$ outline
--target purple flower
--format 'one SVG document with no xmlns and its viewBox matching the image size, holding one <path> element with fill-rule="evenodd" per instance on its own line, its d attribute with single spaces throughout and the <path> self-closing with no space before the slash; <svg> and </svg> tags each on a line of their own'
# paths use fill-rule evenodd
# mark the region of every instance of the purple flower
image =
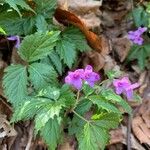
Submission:
<svg viewBox="0 0 150 150">
<path fill-rule="evenodd" d="M 97 73 L 93 72 L 93 70 L 92 66 L 88 65 L 87 65 L 85 69 L 86 70 L 80 69 L 78 69 L 73 72 L 69 72 L 65 79 L 65 83 L 66 83 L 73 86 L 77 89 L 79 90 L 83 87 L 82 86 L 83 81 L 85 81 L 92 87 L 94 86 L 95 82 L 99 80 L 100 78 L 100 77 Z"/>
<path fill-rule="evenodd" d="M 65 83 L 66 83 L 73 86 L 79 90 L 81 89 L 82 85 L 82 80 L 84 72 L 84 70 L 82 69 L 77 69 L 77 70 L 73 72 L 69 72 L 67 77 L 65 79 Z"/>
<path fill-rule="evenodd" d="M 9 40 L 16 41 L 15 47 L 18 48 L 19 48 L 20 44 L 20 37 L 18 36 L 11 36 L 7 38 Z"/>
<path fill-rule="evenodd" d="M 84 72 L 84 80 L 92 87 L 93 87 L 96 81 L 100 80 L 100 78 L 99 74 L 98 74 L 94 72 L 93 73 L 93 69 L 92 66 L 88 65 L 87 65 Z"/>
<path fill-rule="evenodd" d="M 137 88 L 138 86 L 139 88 L 139 84 L 138 83 L 132 84 L 131 83 L 129 79 L 127 78 L 129 77 L 124 77 L 121 79 L 115 79 L 113 82 L 114 87 L 115 85 L 116 94 L 118 94 L 119 95 L 123 93 L 125 95 L 126 95 L 128 100 L 134 99 L 133 98 L 133 89 Z"/>
<path fill-rule="evenodd" d="M 138 30 L 139 33 L 142 34 L 147 31 L 147 27 L 139 27 Z"/>
<path fill-rule="evenodd" d="M 143 39 L 141 36 L 147 29 L 146 27 L 140 27 L 135 31 L 129 31 L 128 34 L 128 38 L 134 43 L 140 45 L 142 45 L 144 40 Z"/>
</svg>

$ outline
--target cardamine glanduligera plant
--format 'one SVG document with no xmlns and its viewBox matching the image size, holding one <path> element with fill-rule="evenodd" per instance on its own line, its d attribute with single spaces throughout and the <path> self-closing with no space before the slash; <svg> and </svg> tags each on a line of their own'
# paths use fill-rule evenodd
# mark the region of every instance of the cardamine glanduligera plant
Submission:
<svg viewBox="0 0 150 150">
<path fill-rule="evenodd" d="M 76 27 L 67 27 L 62 30 L 57 26 L 52 23 L 52 18 L 56 5 L 56 0 L 34 0 L 30 1 L 20 0 L 14 0 L 13 2 L 6 0 L 2 0 L 0 3 L 0 26 L 8 40 L 16 41 L 15 48 L 21 59 L 26 63 L 20 64 L 12 64 L 5 69 L 3 80 L 3 87 L 6 98 L 12 105 L 14 112 L 11 121 L 13 123 L 20 121 L 33 119 L 34 121 L 35 135 L 41 136 L 50 150 L 55 150 L 59 144 L 63 143 L 64 132 L 70 136 L 75 136 L 78 143 L 78 150 L 95 150 L 104 149 L 109 140 L 109 130 L 117 127 L 121 121 L 123 113 L 127 113 L 131 114 L 131 108 L 123 97 L 127 97 L 128 100 L 134 99 L 135 93 L 132 91 L 140 85 L 136 83 L 132 85 L 127 76 L 119 78 L 113 75 L 105 81 L 112 83 L 107 87 L 104 81 L 100 81 L 100 76 L 98 73 L 94 72 L 92 66 L 88 65 L 83 69 L 79 69 L 68 72 L 68 75 L 65 77 L 64 82 L 60 82 L 57 77 L 62 77 L 66 74 L 65 70 L 75 68 L 75 63 L 78 59 L 78 54 L 90 50 L 84 35 Z"/>
</svg>

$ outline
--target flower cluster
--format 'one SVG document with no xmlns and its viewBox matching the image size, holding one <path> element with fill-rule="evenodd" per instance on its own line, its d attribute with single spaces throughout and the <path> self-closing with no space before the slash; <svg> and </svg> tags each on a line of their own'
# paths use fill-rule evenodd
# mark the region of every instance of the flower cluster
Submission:
<svg viewBox="0 0 150 150">
<path fill-rule="evenodd" d="M 7 38 L 9 40 L 16 41 L 15 47 L 18 48 L 19 48 L 20 44 L 20 37 L 18 36 L 11 36 Z"/>
<path fill-rule="evenodd" d="M 124 77 L 121 79 L 114 79 L 113 84 L 114 85 L 116 90 L 116 94 L 120 95 L 120 94 L 124 93 L 122 94 L 126 95 L 128 100 L 134 99 L 133 98 L 133 89 L 137 88 L 138 86 L 139 88 L 139 84 L 137 83 L 131 84 L 130 79 L 129 81 L 128 77 Z"/>
<path fill-rule="evenodd" d="M 135 31 L 129 31 L 128 34 L 128 38 L 134 43 L 140 45 L 142 45 L 144 40 L 143 39 L 141 36 L 147 29 L 147 27 L 140 27 Z"/>
<path fill-rule="evenodd" d="M 65 83 L 71 85 L 77 89 L 79 90 L 83 87 L 82 86 L 83 81 L 87 82 L 87 84 L 88 84 L 92 87 L 94 86 L 95 82 L 99 80 L 100 78 L 99 74 L 98 74 L 94 72 L 93 73 L 93 69 L 92 66 L 88 65 L 87 65 L 85 69 L 78 69 L 73 72 L 69 72 L 65 79 Z"/>
</svg>

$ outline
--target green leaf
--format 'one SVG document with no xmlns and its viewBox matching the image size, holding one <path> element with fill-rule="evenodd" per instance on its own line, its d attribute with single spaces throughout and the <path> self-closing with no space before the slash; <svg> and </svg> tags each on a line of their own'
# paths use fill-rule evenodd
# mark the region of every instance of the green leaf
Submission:
<svg viewBox="0 0 150 150">
<path fill-rule="evenodd" d="M 130 106 L 125 100 L 121 98 L 121 96 L 115 94 L 117 93 L 115 93 L 110 89 L 107 90 L 107 89 L 104 90 L 102 90 L 101 95 L 106 99 L 112 102 L 119 104 L 121 106 L 122 106 L 123 109 L 130 114 L 131 114 L 132 110 Z"/>
<path fill-rule="evenodd" d="M 130 51 L 128 56 L 127 61 L 128 62 L 132 60 L 135 60 L 135 58 L 138 62 L 138 64 L 141 70 L 143 70 L 145 67 L 147 63 L 147 59 L 150 55 L 149 50 L 149 46 L 150 48 L 149 44 L 145 44 L 141 46 L 135 45 L 133 46 Z"/>
<path fill-rule="evenodd" d="M 54 119 L 55 115 L 57 117 L 59 117 L 60 110 L 62 109 L 62 105 L 60 104 L 55 103 L 53 104 L 49 103 L 51 104 L 46 105 L 48 106 L 42 107 L 44 108 L 40 111 L 38 113 L 35 118 L 35 128 L 37 132 L 40 130 L 41 130 L 41 128 L 45 126 L 49 119 Z"/>
<path fill-rule="evenodd" d="M 69 27 L 64 31 L 63 36 L 65 38 L 69 41 L 71 42 L 69 43 L 74 43 L 76 47 L 76 49 L 80 50 L 81 52 L 89 50 L 90 50 L 92 49 L 88 46 L 87 41 L 85 37 L 81 31 L 77 28 L 73 27 Z"/>
<path fill-rule="evenodd" d="M 59 89 L 55 87 L 53 87 L 49 86 L 39 91 L 37 96 L 39 97 L 43 97 L 48 98 L 54 100 L 58 100 L 59 97 L 60 99 L 60 89 Z"/>
<path fill-rule="evenodd" d="M 54 50 L 49 56 L 50 59 L 52 63 L 60 75 L 62 75 L 63 70 L 62 63 L 59 56 L 58 55 Z"/>
<path fill-rule="evenodd" d="M 77 136 L 77 137 L 79 144 L 79 150 L 101 150 L 99 149 L 103 150 L 105 146 L 108 141 L 108 131 L 102 129 L 98 126 L 94 124 L 90 123 L 86 123 L 86 124 L 83 129 L 81 134 Z"/>
<path fill-rule="evenodd" d="M 6 0 L 4 1 L 10 5 L 10 7 L 11 7 L 18 12 L 19 15 L 22 16 L 18 7 L 19 6 L 24 9 L 29 10 L 33 12 L 35 11 L 23 0 Z"/>
<path fill-rule="evenodd" d="M 62 131 L 60 121 L 57 121 L 59 120 L 55 117 L 54 119 L 49 119 L 49 120 L 46 124 L 41 130 L 40 135 L 41 135 L 48 146 L 50 150 L 55 150 L 57 146 L 57 145 L 60 141 L 62 135 L 61 133 L 61 129 Z"/>
<path fill-rule="evenodd" d="M 7 33 L 3 30 L 4 29 L 0 27 L 0 33 L 4 34 L 5 36 L 6 34 Z"/>
<path fill-rule="evenodd" d="M 84 83 L 82 88 L 83 92 L 85 95 L 86 96 L 88 96 L 92 94 L 93 92 L 94 94 L 94 89 L 89 86 L 88 84 Z"/>
<path fill-rule="evenodd" d="M 9 101 L 15 106 L 23 102 L 23 101 L 27 95 L 27 74 L 26 67 L 21 65 L 12 65 L 8 67 L 5 70 L 5 74 L 3 78 L 3 86 L 5 95 L 8 97 L 8 101 Z"/>
<path fill-rule="evenodd" d="M 49 55 L 45 58 L 40 61 L 42 63 L 47 64 L 51 66 L 56 70 L 59 75 L 62 75 L 63 69 L 64 71 L 65 66 L 63 66 L 62 62 L 58 54 L 56 54 L 58 53 L 53 50 L 50 54 L 51 55 Z"/>
<path fill-rule="evenodd" d="M 102 114 L 94 114 L 96 115 L 92 116 L 92 120 L 93 119 L 96 121 L 93 123 L 101 128 L 103 128 L 107 130 L 114 129 L 118 127 L 119 123 L 121 120 L 121 115 L 120 115 L 116 113 L 106 113 Z M 94 119 L 95 118 L 97 119 Z"/>
<path fill-rule="evenodd" d="M 41 104 L 44 104 L 40 102 L 39 99 L 35 99 L 31 97 L 29 97 L 25 99 L 23 104 L 23 101 L 19 107 L 16 107 L 15 112 L 14 111 L 13 115 L 11 119 L 11 122 L 16 122 L 21 120 L 25 120 L 32 119 L 35 115 L 37 111 L 41 108 Z M 47 100 L 46 98 L 45 100 Z"/>
<path fill-rule="evenodd" d="M 5 30 L 7 34 L 12 35 L 24 35 L 31 34 L 33 32 L 35 24 L 35 19 L 34 17 L 20 18 L 19 18 L 17 13 L 13 11 L 5 11 L 2 13 L 0 13 L 0 23 L 1 27 Z"/>
<path fill-rule="evenodd" d="M 44 97 L 40 97 L 40 95 L 38 95 L 34 97 L 29 97 L 25 99 L 24 103 L 22 103 L 22 105 L 18 107 L 16 107 L 15 112 L 13 115 L 12 122 L 16 122 L 20 120 L 27 120 L 32 118 L 37 115 L 37 121 L 39 116 L 39 119 L 41 116 L 39 115 L 45 113 L 45 116 L 46 116 L 53 119 L 55 116 L 59 116 L 59 113 L 62 107 L 65 107 L 65 102 L 60 99 L 58 101 L 54 101 L 51 99 Z M 49 120 L 45 118 L 45 119 L 43 122 L 39 122 L 40 125 L 36 125 L 39 127 L 40 127 L 44 126 L 44 122 L 46 123 L 46 119 L 47 121 Z"/>
<path fill-rule="evenodd" d="M 76 107 L 75 111 L 81 115 L 83 115 L 90 110 L 91 106 L 92 106 L 92 102 L 87 99 L 82 99 L 84 100 L 79 101 L 78 105 Z"/>
<path fill-rule="evenodd" d="M 76 102 L 75 95 L 72 91 L 72 89 L 71 91 L 68 85 L 63 85 L 60 92 L 60 99 L 63 100 L 64 100 L 65 106 L 69 108 L 74 106 Z"/>
<path fill-rule="evenodd" d="M 50 54 L 56 44 L 57 39 L 58 41 L 58 36 L 60 32 L 58 31 L 53 31 L 49 33 L 36 33 L 32 35 L 26 36 L 22 42 L 20 46 L 19 53 L 22 59 L 28 62 L 32 62 L 43 58 L 47 56 L 49 54 Z"/>
<path fill-rule="evenodd" d="M 93 96 L 89 96 L 88 98 L 91 102 L 92 100 L 92 103 L 97 105 L 99 109 L 100 108 L 103 109 L 109 112 L 119 113 L 120 114 L 121 113 L 117 107 L 116 107 L 112 104 L 108 102 L 102 97 L 98 95 L 91 95 Z"/>
<path fill-rule="evenodd" d="M 56 47 L 56 50 L 60 57 L 69 68 L 71 68 L 74 62 L 75 62 L 76 56 L 76 47 L 74 43 L 72 43 L 66 39 L 64 38 L 60 40 L 59 40 Z"/>
<path fill-rule="evenodd" d="M 48 25 L 44 17 L 45 16 L 39 15 L 37 15 L 36 19 L 36 23 L 37 31 L 40 32 L 46 32 L 48 29 Z"/>
<path fill-rule="evenodd" d="M 35 11 L 39 14 L 43 15 L 45 18 L 50 18 L 51 20 L 55 11 L 55 9 L 57 5 L 57 1 L 55 0 L 41 0 L 43 1 L 39 0 L 34 0 L 36 4 L 36 10 Z"/>
<path fill-rule="evenodd" d="M 30 67 L 28 69 L 29 73 L 29 79 L 30 79 L 32 84 L 33 84 L 35 89 L 40 89 L 51 84 L 54 84 L 54 82 L 56 86 L 57 84 L 57 75 L 54 69 L 50 66 L 46 64 L 38 63 L 34 63 L 28 66 Z"/>
<path fill-rule="evenodd" d="M 140 6 L 138 7 L 133 9 L 132 13 L 135 25 L 138 27 L 142 26 L 140 25 L 147 26 L 148 25 L 148 21 L 147 17 L 148 19 L 148 14 L 147 13 L 144 9 L 144 8 Z"/>
</svg>

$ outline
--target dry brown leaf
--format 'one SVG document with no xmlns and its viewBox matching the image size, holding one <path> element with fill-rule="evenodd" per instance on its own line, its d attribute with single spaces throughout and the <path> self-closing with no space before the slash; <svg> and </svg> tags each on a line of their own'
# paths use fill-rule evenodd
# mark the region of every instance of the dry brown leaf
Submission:
<svg viewBox="0 0 150 150">
<path fill-rule="evenodd" d="M 127 127 L 122 125 L 121 126 L 121 127 L 117 129 L 111 131 L 110 134 L 111 136 L 109 145 L 115 145 L 121 143 L 126 145 L 127 137 Z M 131 147 L 136 150 L 145 150 L 133 135 L 132 133 L 130 134 L 131 140 Z"/>
<path fill-rule="evenodd" d="M 139 116 L 138 116 L 134 118 L 132 122 L 132 128 L 133 132 L 137 138 L 140 142 L 141 143 L 149 144 L 150 146 L 150 130 L 146 125 L 143 119 Z"/>
<path fill-rule="evenodd" d="M 78 15 L 79 18 L 85 22 L 88 28 L 95 28 L 100 27 L 100 23 L 101 23 L 99 16 L 101 15 L 101 13 L 99 9 L 99 8 L 102 4 L 102 1 L 86 0 L 58 0 L 58 6 L 63 9 L 68 10 Z M 66 4 L 67 2 L 67 6 L 66 8 Z"/>
<path fill-rule="evenodd" d="M 150 129 L 150 109 L 148 109 L 142 116 L 143 119 L 147 127 Z M 149 106 L 150 106 L 150 105 L 149 104 Z"/>
<path fill-rule="evenodd" d="M 129 51 L 131 47 L 131 42 L 125 37 L 121 38 L 117 38 L 112 40 L 113 48 L 116 52 L 118 55 L 121 62 L 123 62 L 127 56 Z"/>
<path fill-rule="evenodd" d="M 109 143 L 109 145 L 120 143 L 122 143 L 124 138 L 125 138 L 121 128 L 118 128 L 118 129 L 110 131 L 110 135 L 111 135 Z"/>
<path fill-rule="evenodd" d="M 71 24 L 79 28 L 84 34 L 87 40 L 89 45 L 95 50 L 100 53 L 102 52 L 103 53 L 108 53 L 103 51 L 107 50 L 106 49 L 108 43 L 106 41 L 103 37 L 100 37 L 96 35 L 96 34 L 89 30 L 83 21 L 79 19 L 76 15 L 68 11 L 58 8 L 57 8 L 54 15 L 57 21 L 65 25 Z"/>
<path fill-rule="evenodd" d="M 103 56 L 99 53 L 94 51 L 90 51 L 92 52 L 88 52 L 87 51 L 86 56 L 83 61 L 83 65 L 85 66 L 89 64 L 90 64 L 95 67 L 94 68 L 94 69 L 96 72 L 101 71 L 99 70 L 103 68 L 105 64 L 105 60 Z"/>
<path fill-rule="evenodd" d="M 147 77 L 147 71 L 145 71 L 141 73 L 139 78 L 138 83 L 140 84 L 139 93 L 142 94 L 144 93 L 144 91 L 148 85 L 146 81 L 145 81 Z"/>
<path fill-rule="evenodd" d="M 3 138 L 7 136 L 7 137 L 16 136 L 17 134 L 17 132 L 15 130 L 6 119 L 6 116 L 5 115 L 1 115 L 0 113 L 0 132 L 1 130 L 0 134 L 0 138 Z"/>
</svg>

